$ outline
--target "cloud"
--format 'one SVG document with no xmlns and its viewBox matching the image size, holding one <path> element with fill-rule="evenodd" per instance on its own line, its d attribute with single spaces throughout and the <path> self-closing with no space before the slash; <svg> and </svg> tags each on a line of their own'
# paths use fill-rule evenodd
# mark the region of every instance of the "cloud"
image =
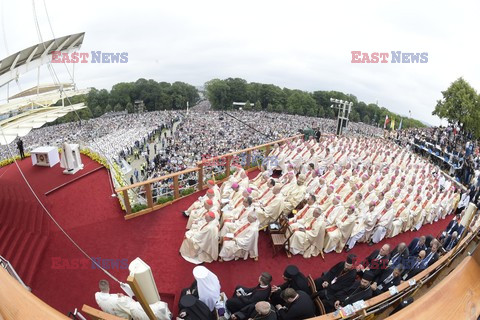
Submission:
<svg viewBox="0 0 480 320">
<path fill-rule="evenodd" d="M 129 62 L 125 64 L 79 65 L 75 67 L 75 79 L 80 87 L 109 88 L 119 81 L 134 81 L 141 77 L 170 82 L 179 81 L 200 85 L 213 78 L 242 77 L 248 81 L 271 83 L 282 86 L 310 91 L 319 90 L 337 90 L 356 95 L 358 99 L 370 103 L 378 100 L 380 105 L 405 116 L 411 109 L 415 118 L 438 125 L 439 119 L 431 115 L 437 100 L 452 81 L 462 75 L 475 88 L 480 88 L 480 70 L 477 54 L 480 50 L 476 36 L 480 23 L 476 16 L 480 9 L 480 3 L 472 0 L 463 2 L 461 6 L 449 2 L 405 0 L 400 3 L 380 1 L 347 1 L 329 2 L 306 0 L 300 2 L 263 0 L 259 1 L 149 1 L 121 2 L 108 0 L 78 2 L 75 7 L 70 3 L 58 0 L 45 0 L 55 36 L 85 31 L 86 35 L 81 51 L 128 52 Z M 39 42 L 33 18 L 32 2 L 28 0 L 2 1 L 2 26 L 7 37 L 0 42 L 0 57 L 6 57 L 5 41 L 11 54 Z M 428 64 L 351 64 L 351 51 L 355 50 L 366 52 L 387 52 L 399 50 L 405 52 L 428 52 Z M 38 20 L 44 41 L 53 37 L 46 14 L 43 1 L 35 1 Z M 64 67 L 56 66 L 58 74 L 67 82 L 68 76 Z M 45 68 L 41 73 L 43 82 L 53 82 Z M 29 75 L 24 78 L 34 85 L 36 77 Z"/>
</svg>

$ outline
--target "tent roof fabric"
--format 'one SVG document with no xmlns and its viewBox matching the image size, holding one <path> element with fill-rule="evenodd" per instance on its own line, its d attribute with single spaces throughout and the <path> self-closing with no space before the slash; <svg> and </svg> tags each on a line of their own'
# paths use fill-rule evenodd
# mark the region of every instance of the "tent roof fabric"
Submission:
<svg viewBox="0 0 480 320">
<path fill-rule="evenodd" d="M 59 90 L 52 87 L 53 91 L 45 91 L 39 95 L 25 96 L 15 99 L 10 100 L 9 102 L 0 106 L 0 116 L 7 114 L 11 112 L 20 112 L 37 107 L 42 107 L 49 106 L 56 103 L 60 99 L 88 93 L 90 89 L 85 89 L 77 90 L 73 87 L 65 88 L 60 92 Z"/>
<path fill-rule="evenodd" d="M 43 64 L 51 62 L 51 55 L 53 51 L 70 52 L 79 49 L 83 42 L 85 32 L 69 35 L 54 39 L 43 42 L 22 50 L 7 57 L 0 61 L 0 85 L 1 85 L 15 79 L 21 74 L 25 73 Z"/>
<path fill-rule="evenodd" d="M 46 123 L 51 122 L 65 115 L 70 112 L 82 109 L 86 107 L 83 103 L 82 103 L 61 107 L 47 107 L 35 109 L 25 112 L 13 117 L 0 121 L 0 145 L 5 145 L 14 141 L 18 136 L 22 137 L 28 134 L 32 129 L 41 127 Z"/>
</svg>

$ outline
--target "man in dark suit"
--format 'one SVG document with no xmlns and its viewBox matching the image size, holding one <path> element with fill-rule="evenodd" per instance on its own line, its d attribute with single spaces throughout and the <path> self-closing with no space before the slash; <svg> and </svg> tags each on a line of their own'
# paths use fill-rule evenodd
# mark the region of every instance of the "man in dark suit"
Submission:
<svg viewBox="0 0 480 320">
<path fill-rule="evenodd" d="M 390 258 L 390 248 L 391 248 L 389 244 L 384 244 L 381 249 L 377 249 L 372 252 L 357 268 L 357 272 L 360 276 L 363 275 L 363 272 L 368 270 L 372 271 L 374 277 L 378 276 L 383 270 L 387 268 Z"/>
<path fill-rule="evenodd" d="M 427 249 L 425 242 L 426 240 L 425 236 L 421 236 L 420 238 L 414 238 L 410 243 L 408 247 L 410 257 L 411 256 L 417 257 L 419 252 Z"/>
<path fill-rule="evenodd" d="M 23 141 L 19 138 L 17 142 L 17 147 L 19 151 L 21 159 L 24 159 L 25 158 L 24 149 Z"/>
<path fill-rule="evenodd" d="M 320 277 L 316 279 L 315 278 L 315 282 L 317 293 L 314 293 L 312 298 L 318 296 L 322 299 L 327 299 L 330 297 L 332 297 L 341 290 L 344 290 L 350 287 L 355 282 L 356 272 L 354 265 L 357 257 L 350 253 L 345 261 L 340 262 L 335 265 L 327 272 Z"/>
<path fill-rule="evenodd" d="M 252 304 L 245 307 L 240 311 L 234 314 L 232 314 L 231 319 L 234 320 L 244 320 L 248 319 L 263 320 L 277 320 L 277 314 L 275 310 L 271 304 L 265 301 L 260 301 L 255 304 Z"/>
<path fill-rule="evenodd" d="M 331 312 L 342 307 L 360 300 L 367 300 L 372 297 L 373 293 L 371 286 L 371 282 L 374 280 L 374 275 L 372 271 L 364 272 L 361 280 L 357 281 L 349 288 L 340 292 L 332 299 L 322 300 L 322 302 L 327 312 Z"/>
<path fill-rule="evenodd" d="M 292 288 L 288 288 L 283 291 L 282 292 L 281 296 L 286 303 L 286 306 L 276 305 L 278 319 L 283 320 L 297 320 L 306 319 L 310 318 L 315 317 L 315 307 L 312 300 L 308 294 L 302 291 L 296 291 Z"/>
<path fill-rule="evenodd" d="M 230 299 L 228 299 L 226 304 L 227 308 L 231 313 L 235 313 L 247 305 L 254 304 L 260 301 L 265 301 L 269 299 L 271 291 L 270 282 L 271 284 L 272 277 L 269 273 L 263 272 L 258 279 L 259 283 L 256 287 L 250 288 L 245 287 L 241 286 L 237 286 L 234 293 Z"/>
<path fill-rule="evenodd" d="M 274 305 L 280 304 L 284 304 L 284 299 L 281 298 L 281 292 L 287 288 L 291 288 L 297 291 L 300 290 L 304 292 L 309 292 L 309 288 L 307 278 L 299 270 L 295 265 L 290 265 L 286 267 L 284 272 L 283 277 L 285 281 L 282 285 L 278 286 L 272 286 L 272 290 L 271 301 Z"/>
<path fill-rule="evenodd" d="M 431 245 L 431 243 L 435 238 L 431 235 L 430 234 L 426 236 L 426 239 L 425 244 L 428 249 Z"/>
<path fill-rule="evenodd" d="M 444 241 L 442 250 L 445 252 L 447 252 L 454 248 L 455 246 L 458 242 L 458 236 L 457 231 L 454 231 L 452 235 L 447 236 Z"/>
<path fill-rule="evenodd" d="M 392 286 L 398 286 L 401 282 L 401 275 L 404 270 L 403 264 L 398 264 L 394 267 L 391 267 L 385 270 L 378 276 L 374 280 L 371 286 L 373 291 L 373 295 L 375 296 L 385 292 Z"/>
<path fill-rule="evenodd" d="M 315 137 L 318 143 L 319 141 L 320 143 L 321 133 L 320 126 L 319 128 L 318 126 L 315 130 Z"/>
<path fill-rule="evenodd" d="M 405 242 L 403 242 L 398 245 L 395 248 L 391 253 L 390 256 L 389 266 L 393 267 L 398 264 L 403 264 L 406 259 L 407 259 L 409 255 L 409 251 L 407 246 Z"/>
<path fill-rule="evenodd" d="M 430 248 L 427 250 L 425 258 L 421 263 L 420 265 L 421 269 L 426 269 L 437 261 L 439 257 L 438 251 L 440 250 L 440 243 L 438 240 L 434 239 Z"/>
<path fill-rule="evenodd" d="M 417 274 L 423 270 L 422 268 L 421 270 L 421 264 L 424 259 L 426 255 L 426 250 L 422 250 L 418 253 L 417 257 L 411 256 L 410 255 L 409 259 L 405 265 L 405 269 L 402 275 L 402 280 L 405 281 L 413 277 Z"/>
<path fill-rule="evenodd" d="M 454 219 L 451 220 L 453 221 L 450 221 L 445 230 L 442 234 L 440 238 L 440 242 L 441 241 L 448 236 L 453 234 L 453 232 L 457 231 L 457 230 L 460 226 L 461 216 L 460 214 L 457 214 Z M 458 231 L 457 233 L 458 236 Z"/>
</svg>

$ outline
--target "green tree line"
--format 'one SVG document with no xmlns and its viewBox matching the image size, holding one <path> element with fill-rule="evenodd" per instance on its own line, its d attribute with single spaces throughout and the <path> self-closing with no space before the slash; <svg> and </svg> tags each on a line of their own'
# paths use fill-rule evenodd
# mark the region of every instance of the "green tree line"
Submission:
<svg viewBox="0 0 480 320">
<path fill-rule="evenodd" d="M 215 110 L 226 110 L 233 109 L 233 102 L 247 102 L 244 108 L 246 110 L 263 110 L 271 112 L 294 114 L 316 117 L 329 118 L 337 118 L 336 109 L 331 108 L 330 98 L 353 102 L 352 110 L 350 114 L 350 120 L 356 122 L 362 122 L 368 124 L 383 126 L 387 114 L 390 119 L 395 119 L 397 128 L 400 123 L 400 119 L 403 119 L 402 128 L 417 127 L 424 127 L 425 125 L 420 121 L 414 119 L 401 116 L 392 112 L 385 108 L 372 103 L 368 104 L 362 101 L 358 101 L 357 97 L 351 94 L 335 91 L 314 91 L 313 93 L 304 91 L 285 88 L 281 88 L 273 84 L 249 83 L 245 80 L 240 78 L 229 78 L 224 80 L 218 79 L 209 80 L 205 85 L 206 95 Z"/>
<path fill-rule="evenodd" d="M 75 96 L 64 101 L 66 105 L 84 102 L 88 108 L 77 111 L 78 115 L 83 119 L 98 117 L 106 113 L 114 111 L 119 112 L 125 110 L 130 113 L 134 113 L 134 106 L 135 100 L 142 100 L 147 111 L 164 110 L 173 110 L 186 109 L 187 101 L 191 107 L 199 100 L 199 95 L 197 89 L 192 85 L 182 82 L 175 82 L 171 84 L 167 82 L 157 82 L 153 79 L 148 80 L 141 78 L 134 82 L 123 82 L 115 84 L 110 91 L 103 89 L 99 90 L 95 88 L 91 89 L 88 94 Z M 73 111 L 55 121 L 54 123 L 63 123 L 78 120 L 78 117 Z M 56 104 L 61 106 L 61 100 Z"/>
</svg>

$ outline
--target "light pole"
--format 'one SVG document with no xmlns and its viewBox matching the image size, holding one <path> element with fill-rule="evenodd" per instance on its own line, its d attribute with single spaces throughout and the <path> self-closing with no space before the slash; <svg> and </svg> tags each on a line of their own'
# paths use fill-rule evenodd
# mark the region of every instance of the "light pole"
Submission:
<svg viewBox="0 0 480 320">
<path fill-rule="evenodd" d="M 330 98 L 330 100 L 333 104 L 332 103 L 331 108 L 339 109 L 338 110 L 338 114 L 337 127 L 336 134 L 341 136 L 343 132 L 343 128 L 348 126 L 349 119 L 349 115 L 351 111 L 351 107 L 353 106 L 353 102 L 351 102 Z"/>
</svg>

